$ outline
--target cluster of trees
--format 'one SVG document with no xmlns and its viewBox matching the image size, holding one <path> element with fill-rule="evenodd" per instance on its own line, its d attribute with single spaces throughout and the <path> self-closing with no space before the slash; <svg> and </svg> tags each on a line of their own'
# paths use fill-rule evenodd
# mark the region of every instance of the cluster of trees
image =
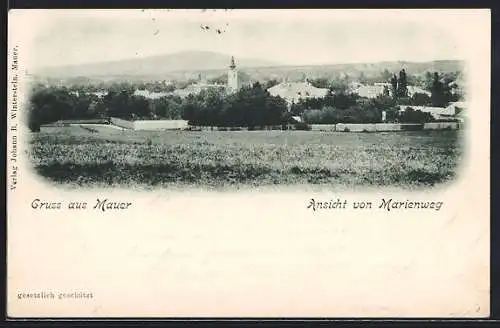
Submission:
<svg viewBox="0 0 500 328">
<path fill-rule="evenodd" d="M 299 102 L 291 104 L 290 112 L 295 115 L 300 115 L 307 110 L 317 109 L 321 109 L 327 107 L 338 108 L 336 109 L 344 110 L 357 105 L 362 99 L 356 94 L 352 93 L 329 93 L 326 97 L 322 98 L 306 98 L 299 100 Z"/>
<path fill-rule="evenodd" d="M 183 89 L 192 84 L 197 82 L 198 80 L 192 78 L 180 81 L 176 80 L 170 81 L 145 81 L 127 82 L 110 80 L 112 81 L 98 81 L 86 80 L 72 79 L 64 84 L 66 89 L 73 91 L 88 93 L 101 92 L 106 92 L 110 90 L 118 91 L 134 89 L 147 90 L 151 92 L 171 92 L 178 89 Z M 52 82 L 49 86 L 62 88 L 58 83 Z"/>
<path fill-rule="evenodd" d="M 188 120 L 190 125 L 203 126 L 218 126 L 222 127 L 239 126 L 252 128 L 269 125 L 279 125 L 287 121 L 287 105 L 285 100 L 279 97 L 272 97 L 260 83 L 256 83 L 251 86 L 244 86 L 238 92 L 228 95 L 213 89 L 204 90 L 197 96 L 191 95 L 186 98 L 187 104 L 183 113 L 183 119 Z"/>
<path fill-rule="evenodd" d="M 382 112 L 386 112 L 386 122 L 419 123 L 433 121 L 432 115 L 419 110 L 409 109 L 404 112 L 398 112 L 399 105 L 414 106 L 424 106 L 445 107 L 451 102 L 460 100 L 462 96 L 461 91 L 453 92 L 452 88 L 457 86 L 452 83 L 459 77 L 457 73 L 441 74 L 437 73 L 427 73 L 425 78 L 424 89 L 430 92 L 430 96 L 425 93 L 415 93 L 410 96 L 408 91 L 409 77 L 403 68 L 398 75 L 385 71 L 381 74 L 391 86 L 385 88 L 383 93 L 374 99 L 362 98 L 348 90 L 349 77 L 345 75 L 344 77 L 331 80 L 324 78 L 315 79 L 310 82 L 315 86 L 324 88 L 328 87 L 330 91 L 329 95 L 324 98 L 304 99 L 292 105 L 291 112 L 295 115 L 303 116 L 304 121 L 313 124 L 358 123 L 374 123 L 382 121 Z"/>
<path fill-rule="evenodd" d="M 157 99 L 147 99 L 141 96 L 134 95 L 135 89 L 127 85 L 114 85 L 105 96 L 100 96 L 87 90 L 77 90 L 64 87 L 45 87 L 37 86 L 32 91 L 30 99 L 28 122 L 31 131 L 38 131 L 41 125 L 61 120 L 74 120 L 115 117 L 127 119 L 136 119 L 144 118 L 153 119 L 161 117 L 168 119 L 181 119 L 184 103 L 180 97 L 174 96 L 168 96 Z"/>
<path fill-rule="evenodd" d="M 290 116 L 301 116 L 305 122 L 315 124 L 356 123 L 374 123 L 382 121 L 382 112 L 386 112 L 386 121 L 413 122 L 432 121 L 432 115 L 411 109 L 398 114 L 398 105 L 419 106 L 434 106 L 445 107 L 449 102 L 461 100 L 462 92 L 454 83 L 459 77 L 459 73 L 427 73 L 421 82 L 431 94 L 415 93 L 410 98 L 408 94 L 409 76 L 404 69 L 397 75 L 384 70 L 379 78 L 386 78 L 390 86 L 385 89 L 383 94 L 374 99 L 362 98 L 349 91 L 349 84 L 353 79 L 347 75 L 339 76 L 332 79 L 324 78 L 317 78 L 310 81 L 317 88 L 327 88 L 331 91 L 323 98 L 311 98 L 303 99 L 292 105 L 289 112 L 284 99 L 271 96 L 266 90 L 280 82 L 274 79 L 244 87 L 236 93 L 227 95 L 223 90 L 210 89 L 184 98 L 174 95 L 170 95 L 155 99 L 147 99 L 141 96 L 134 95 L 135 90 L 144 89 L 155 92 L 166 92 L 185 87 L 194 80 L 169 84 L 162 82 L 118 83 L 104 84 L 75 84 L 69 87 L 35 86 L 31 97 L 29 121 L 30 128 L 35 131 L 39 129 L 40 125 L 60 120 L 106 118 L 110 116 L 127 119 L 186 119 L 191 125 L 208 126 L 238 126 L 255 127 L 267 125 L 277 125 L 287 122 Z M 227 78 L 226 74 L 211 79 L 210 83 L 226 83 Z M 357 80 L 366 82 L 370 80 L 362 75 Z"/>
<path fill-rule="evenodd" d="M 366 76 L 362 71 L 357 75 L 342 74 L 332 78 L 322 77 L 310 79 L 310 83 L 314 86 L 318 88 L 327 88 L 337 93 L 342 92 L 347 92 L 351 82 L 357 82 L 366 85 L 372 85 L 376 83 L 384 83 L 388 82 L 393 78 L 393 74 L 386 69 L 378 75 Z M 414 85 L 420 83 L 416 76 L 408 75 L 404 71 L 404 75 L 403 79 L 405 80 L 404 84 L 409 85 Z"/>
<path fill-rule="evenodd" d="M 398 106 L 402 98 L 392 97 L 389 90 L 376 98 L 372 99 L 361 98 L 358 94 L 347 91 L 347 87 L 334 89 L 330 86 L 330 92 L 325 98 L 312 98 L 302 99 L 297 103 L 291 105 L 291 114 L 301 116 L 306 123 L 313 124 L 359 123 L 377 123 L 382 122 L 382 112 L 386 111 L 386 121 L 395 121 L 399 118 L 401 122 L 406 122 L 408 117 L 404 116 L 397 118 Z M 400 74 L 400 78 L 395 77 L 396 82 L 394 87 L 395 93 L 404 96 L 408 101 L 407 105 L 416 105 L 414 100 L 419 101 L 419 97 L 408 98 L 405 71 Z M 324 84 L 328 81 L 320 80 L 319 84 Z M 318 83 L 318 80 L 313 80 L 312 84 Z M 430 119 L 426 114 L 425 119 Z M 397 83 L 400 79 L 402 83 Z"/>
<path fill-rule="evenodd" d="M 424 89 L 430 92 L 431 97 L 424 93 L 416 93 L 409 97 L 408 94 L 408 84 L 406 72 L 404 69 L 399 72 L 399 77 L 394 74 L 390 79 L 391 89 L 391 93 L 394 99 L 401 105 L 428 106 L 441 107 L 445 107 L 451 102 L 459 101 L 463 97 L 462 90 L 459 90 L 455 82 L 458 77 L 457 73 L 441 74 L 437 72 L 432 73 L 428 72 L 425 74 L 424 83 Z M 456 92 L 452 92 L 454 88 Z"/>
<path fill-rule="evenodd" d="M 298 101 L 300 102 L 292 105 L 292 114 L 299 115 L 309 124 L 326 124 L 349 123 L 378 123 L 382 122 L 382 112 L 386 111 L 386 121 L 396 121 L 398 110 L 396 105 L 396 101 L 391 97 L 382 95 L 373 99 L 368 99 L 362 98 L 355 94 L 348 94 L 336 94 L 330 95 L 324 98 L 315 98 Z M 400 122 L 406 122 L 404 116 Z"/>
<path fill-rule="evenodd" d="M 33 131 L 39 131 L 40 125 L 53 122 L 62 119 L 77 119 L 94 118 L 102 108 L 97 107 L 98 100 L 98 96 L 86 95 L 79 96 L 65 88 L 47 87 L 49 88 L 40 88 L 32 91 L 29 108 L 28 122 L 29 128 Z"/>
<path fill-rule="evenodd" d="M 434 121 L 434 120 L 433 116 L 429 113 L 427 112 L 423 112 L 419 110 L 414 110 L 413 108 L 409 107 L 404 111 L 402 112 L 396 112 L 394 118 L 395 121 L 403 123 L 421 123 L 430 122 Z"/>
<path fill-rule="evenodd" d="M 352 77 L 346 74 L 329 79 L 325 77 L 316 78 L 310 80 L 311 84 L 318 88 L 328 88 L 331 93 L 350 93 L 349 86 L 350 82 L 357 82 L 362 84 L 371 85 L 379 82 L 384 83 L 388 83 L 390 87 L 385 88 L 383 96 L 392 96 L 400 105 L 426 106 L 445 107 L 448 103 L 462 100 L 464 96 L 463 91 L 457 83 L 461 76 L 460 72 L 435 73 L 428 72 L 423 76 L 418 76 L 409 74 L 403 69 L 397 74 L 391 73 L 386 69 L 378 76 L 374 76 L 366 77 L 362 72 L 356 77 Z M 433 95 L 430 96 L 425 93 L 416 93 L 409 96 L 408 87 L 411 85 L 419 86 Z"/>
<path fill-rule="evenodd" d="M 431 93 L 431 102 L 433 106 L 437 106 L 442 107 L 448 105 L 449 102 L 458 101 L 462 98 L 461 90 L 458 92 L 452 92 L 453 84 L 454 80 L 451 79 L 450 76 L 440 76 L 436 71 L 432 76 L 432 82 L 428 83 L 430 84 L 429 89 Z M 431 76 L 429 72 L 426 79 L 431 80 Z"/>
<path fill-rule="evenodd" d="M 270 125 L 279 125 L 287 119 L 287 103 L 281 98 L 272 96 L 258 82 L 252 86 L 244 87 L 236 93 L 228 95 L 224 91 L 216 89 L 207 89 L 196 95 L 190 95 L 185 98 L 173 95 L 169 95 L 156 99 L 147 99 L 142 96 L 134 95 L 134 88 L 129 85 L 116 86 L 110 89 L 108 93 L 101 97 L 85 90 L 76 91 L 63 87 L 37 87 L 32 91 L 29 114 L 29 126 L 31 130 L 38 131 L 41 125 L 61 120 L 71 120 L 116 117 L 126 119 L 187 119 L 191 125 L 208 126 L 243 126 L 252 127 Z"/>
<path fill-rule="evenodd" d="M 374 99 L 358 99 L 355 104 L 349 106 L 335 107 L 331 105 L 326 105 L 322 107 L 311 107 L 303 111 L 301 115 L 305 122 L 312 124 L 326 124 L 349 123 L 382 123 L 382 113 L 385 112 L 385 122 L 413 123 L 422 123 L 435 121 L 430 113 L 423 112 L 419 110 L 415 110 L 410 107 L 402 112 L 399 111 L 394 98 L 381 95 Z"/>
<path fill-rule="evenodd" d="M 382 112 L 386 113 L 385 120 L 389 122 L 414 123 L 428 122 L 433 120 L 432 115 L 413 109 L 400 113 L 398 110 L 398 105 L 421 106 L 431 105 L 431 98 L 427 94 L 417 93 L 409 97 L 407 76 L 405 70 L 401 70 L 398 76 L 393 74 L 390 78 L 391 89 L 386 88 L 382 94 L 373 99 L 362 98 L 356 94 L 350 92 L 345 88 L 332 89 L 330 84 L 330 92 L 325 98 L 317 98 L 301 99 L 297 104 L 292 104 L 291 113 L 302 117 L 304 121 L 310 124 L 362 123 L 377 123 L 382 122 Z M 314 84 L 323 86 L 327 83 L 326 79 L 322 79 L 311 82 Z"/>
<path fill-rule="evenodd" d="M 392 96 L 396 99 L 407 98 L 408 96 L 408 84 L 406 71 L 403 68 L 399 73 L 399 77 L 394 74 L 390 80 Z M 385 93 L 387 96 L 387 90 Z"/>
<path fill-rule="evenodd" d="M 312 124 L 325 124 L 348 123 L 377 123 L 381 122 L 381 110 L 374 108 L 367 110 L 358 105 L 342 110 L 330 106 L 322 108 L 321 110 L 306 110 L 303 115 L 305 122 Z"/>
</svg>

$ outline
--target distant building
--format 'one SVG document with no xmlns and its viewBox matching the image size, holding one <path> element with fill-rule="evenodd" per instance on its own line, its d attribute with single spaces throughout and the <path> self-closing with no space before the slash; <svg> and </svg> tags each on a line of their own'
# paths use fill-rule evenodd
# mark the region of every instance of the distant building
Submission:
<svg viewBox="0 0 500 328">
<path fill-rule="evenodd" d="M 454 112 L 454 115 L 464 115 L 467 111 L 467 106 L 466 102 L 459 101 L 457 102 L 450 102 L 447 108 L 449 112 Z"/>
<path fill-rule="evenodd" d="M 285 81 L 272 87 L 266 90 L 273 96 L 279 96 L 287 101 L 288 105 L 291 106 L 291 104 L 296 103 L 301 99 L 314 98 L 322 98 L 328 95 L 329 89 L 323 88 L 317 88 L 312 85 L 306 78 L 303 82 L 289 82 Z"/>
<path fill-rule="evenodd" d="M 463 95 L 465 92 L 466 91 L 465 84 L 464 80 L 462 76 L 459 76 L 456 80 L 449 83 L 448 85 L 451 89 L 451 93 L 454 94 L 458 94 Z"/>
<path fill-rule="evenodd" d="M 410 108 L 424 112 L 429 113 L 433 116 L 434 119 L 441 119 L 454 118 L 458 113 L 456 106 L 452 105 L 451 105 L 447 107 L 441 107 L 419 106 L 414 106 L 400 105 L 399 108 L 400 111 L 403 112 L 407 109 Z"/>
<path fill-rule="evenodd" d="M 107 94 L 108 96 L 108 92 L 106 91 L 96 91 L 98 92 L 94 92 L 90 93 L 92 94 L 98 97 L 98 98 L 102 98 L 106 96 Z"/>
<path fill-rule="evenodd" d="M 234 58 L 235 57 L 231 57 L 231 60 L 228 73 L 228 81 L 227 85 L 223 84 L 213 83 L 208 83 L 204 77 L 200 73 L 198 77 L 198 82 L 190 85 L 183 89 L 178 89 L 170 93 L 181 97 L 186 97 L 189 95 L 195 95 L 199 94 L 203 90 L 219 90 L 226 93 L 232 93 L 236 92 L 241 88 L 242 84 L 240 81 Z"/>
<path fill-rule="evenodd" d="M 468 115 L 468 113 L 465 102 L 451 102 L 448 107 L 450 107 L 454 109 L 455 113 L 455 115 L 459 121 L 463 122 L 467 119 Z"/>
<path fill-rule="evenodd" d="M 417 86 L 409 86 L 407 87 L 408 91 L 408 96 L 411 97 L 415 94 L 420 93 L 420 94 L 424 94 L 430 97 L 431 96 L 431 92 L 428 91 L 421 88 Z"/>
<path fill-rule="evenodd" d="M 383 94 L 386 87 L 388 90 L 390 95 L 392 96 L 392 87 L 390 83 L 376 83 L 373 85 L 362 85 L 353 90 L 353 93 L 355 93 L 362 97 L 373 99 Z M 431 93 L 417 86 L 407 86 L 408 96 L 411 97 L 417 93 L 425 94 L 430 97 Z"/>
<path fill-rule="evenodd" d="M 363 85 L 354 90 L 353 89 L 353 93 L 357 94 L 361 97 L 370 98 L 370 99 L 378 97 L 378 96 L 383 94 L 386 87 L 388 88 L 388 86 L 384 84 L 380 83 L 379 85 L 378 83 L 374 85 Z"/>
<path fill-rule="evenodd" d="M 210 89 L 215 90 L 219 90 L 223 92 L 227 92 L 228 88 L 226 85 L 220 84 L 212 84 L 199 82 L 194 84 L 190 85 L 183 89 L 178 89 L 168 94 L 173 94 L 182 97 L 186 97 L 189 95 L 196 95 L 200 93 L 204 90 L 208 90 Z"/>
<path fill-rule="evenodd" d="M 166 92 L 152 92 L 148 90 L 136 89 L 133 95 L 136 96 L 140 96 L 144 97 L 148 99 L 158 99 L 167 96 L 172 93 Z"/>
<path fill-rule="evenodd" d="M 95 96 L 99 98 L 101 98 L 105 97 L 108 93 L 107 91 L 86 92 L 80 92 L 77 90 L 75 91 L 70 91 L 70 94 L 77 96 L 75 97 L 79 97 L 82 95 L 91 95 Z"/>
<path fill-rule="evenodd" d="M 363 86 L 363 84 L 359 82 L 355 81 L 353 81 L 348 83 L 348 90 L 355 90 Z"/>
</svg>

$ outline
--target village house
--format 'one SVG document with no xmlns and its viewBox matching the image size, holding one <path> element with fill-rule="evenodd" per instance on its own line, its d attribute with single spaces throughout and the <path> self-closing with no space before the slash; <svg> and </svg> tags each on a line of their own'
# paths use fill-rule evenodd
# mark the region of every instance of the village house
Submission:
<svg viewBox="0 0 500 328">
<path fill-rule="evenodd" d="M 373 99 L 384 93 L 384 88 L 389 88 L 390 91 L 390 87 L 383 83 L 377 83 L 373 85 L 362 85 L 353 90 L 353 92 L 361 97 Z"/>
<path fill-rule="evenodd" d="M 199 79 L 197 83 L 190 85 L 184 89 L 180 90 L 175 90 L 174 93 L 182 97 L 185 97 L 190 94 L 199 94 L 203 90 L 207 90 L 211 89 L 214 90 L 218 90 L 227 93 L 232 93 L 236 92 L 241 88 L 242 84 L 239 78 L 238 71 L 235 62 L 234 57 L 231 57 L 231 60 L 227 74 L 228 74 L 228 81 L 227 85 L 223 84 L 215 83 L 211 84 L 206 81 L 206 79 L 202 78 L 200 74 Z"/>
<path fill-rule="evenodd" d="M 429 113 L 433 116 L 433 118 L 438 120 L 455 119 L 460 119 L 465 111 L 466 104 L 463 102 L 454 102 L 445 107 L 441 107 L 419 106 L 414 106 L 400 105 L 399 108 L 400 111 L 403 112 L 408 108 L 410 108 L 424 112 Z"/>
<path fill-rule="evenodd" d="M 465 83 L 463 75 L 459 75 L 455 81 L 451 81 L 448 85 L 451 89 L 451 93 L 455 95 L 457 94 L 462 95 L 466 92 Z"/>
<path fill-rule="evenodd" d="M 108 93 L 107 91 L 103 91 L 89 92 L 85 92 L 81 93 L 81 92 L 77 90 L 75 91 L 70 91 L 70 94 L 77 96 L 75 97 L 80 97 L 81 94 L 88 95 L 93 95 L 99 97 L 97 98 L 102 98 L 106 96 Z"/>
<path fill-rule="evenodd" d="M 293 103 L 297 103 L 299 100 L 309 98 L 322 98 L 328 95 L 329 89 L 323 88 L 317 88 L 312 85 L 306 78 L 303 82 L 289 82 L 285 81 L 272 87 L 266 90 L 273 96 L 279 96 L 287 101 L 289 109 Z"/>
<path fill-rule="evenodd" d="M 140 96 L 144 97 L 148 99 L 158 99 L 162 97 L 164 97 L 172 93 L 168 92 L 152 92 L 148 90 L 136 89 L 133 95 L 136 96 Z"/>
<path fill-rule="evenodd" d="M 409 97 L 411 97 L 418 93 L 420 94 L 424 94 L 430 97 L 431 96 L 431 92 L 428 91 L 421 88 L 417 86 L 407 86 L 408 94 Z"/>
<path fill-rule="evenodd" d="M 390 83 L 375 83 L 372 85 L 359 85 L 359 83 L 355 89 L 354 87 L 353 93 L 358 94 L 359 96 L 372 99 L 384 94 L 384 90 L 387 88 L 389 95 L 392 95 L 392 87 Z M 417 93 L 424 94 L 430 97 L 432 94 L 428 91 L 421 88 L 417 86 L 413 86 L 409 85 L 407 88 L 408 92 L 408 96 L 411 97 Z"/>
<path fill-rule="evenodd" d="M 178 89 L 171 92 L 152 92 L 148 90 L 135 90 L 134 95 L 138 96 L 142 96 L 148 99 L 156 99 L 170 95 L 175 95 L 184 98 L 190 95 L 197 95 L 204 90 L 218 90 L 227 93 L 232 93 L 237 91 L 241 88 L 242 84 L 240 80 L 238 75 L 238 71 L 235 62 L 234 57 L 232 57 L 229 67 L 228 73 L 228 81 L 227 85 L 218 83 L 209 83 L 200 74 L 196 83 L 189 85 L 183 89 Z"/>
<path fill-rule="evenodd" d="M 178 97 L 184 98 L 191 94 L 196 95 L 202 92 L 203 90 L 214 89 L 225 91 L 227 90 L 227 86 L 222 84 L 211 84 L 207 83 L 201 80 L 196 83 L 189 85 L 183 89 L 178 89 L 171 92 L 151 92 L 153 91 L 139 89 L 134 92 L 134 95 L 144 97 L 148 99 L 157 99 L 168 96 L 173 95 L 180 96 Z"/>
<path fill-rule="evenodd" d="M 200 94 L 203 90 L 218 90 L 222 91 L 227 92 L 228 88 L 226 85 L 220 84 L 213 84 L 205 83 L 200 81 L 194 84 L 190 85 L 183 89 L 178 89 L 174 91 L 169 93 L 170 94 L 176 95 L 181 97 L 182 98 L 186 97 L 189 95 L 196 95 Z"/>
</svg>

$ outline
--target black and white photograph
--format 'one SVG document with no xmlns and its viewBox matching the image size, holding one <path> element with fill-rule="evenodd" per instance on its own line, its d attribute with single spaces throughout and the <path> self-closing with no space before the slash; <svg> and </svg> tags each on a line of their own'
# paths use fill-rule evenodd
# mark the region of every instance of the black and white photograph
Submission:
<svg viewBox="0 0 500 328">
<path fill-rule="evenodd" d="M 50 182 L 73 187 L 190 187 L 231 190 L 248 187 L 318 185 L 329 188 L 398 187 L 406 189 L 422 189 L 453 182 L 460 173 L 464 134 L 467 129 L 467 71 L 454 35 L 422 22 L 399 20 L 375 21 L 324 19 L 299 21 L 279 18 L 279 11 L 266 11 L 267 20 L 255 15 L 242 16 L 234 11 L 191 11 L 181 19 L 163 18 L 159 10 L 141 10 L 131 22 L 113 15 L 58 15 L 34 39 L 34 57 L 23 78 L 31 83 L 26 123 L 31 135 L 29 155 L 35 172 Z"/>
</svg>

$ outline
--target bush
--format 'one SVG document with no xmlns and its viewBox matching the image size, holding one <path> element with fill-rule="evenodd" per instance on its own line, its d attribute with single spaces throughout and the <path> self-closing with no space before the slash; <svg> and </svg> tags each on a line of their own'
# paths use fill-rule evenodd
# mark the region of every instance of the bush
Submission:
<svg viewBox="0 0 500 328">
<path fill-rule="evenodd" d="M 319 124 L 323 123 L 322 118 L 322 111 L 320 110 L 308 110 L 304 112 L 304 121 L 310 124 Z"/>
<path fill-rule="evenodd" d="M 34 121 L 30 121 L 28 124 L 28 128 L 29 128 L 31 132 L 40 132 L 40 125 L 39 123 Z"/>
<path fill-rule="evenodd" d="M 426 94 L 422 93 L 415 93 L 411 98 L 409 104 L 416 106 L 427 106 L 432 105 L 432 102 L 431 97 Z"/>
<path fill-rule="evenodd" d="M 433 122 L 434 120 L 433 116 L 429 113 L 427 112 L 423 112 L 419 110 L 415 110 L 411 107 L 407 107 L 405 111 L 399 113 L 397 118 L 400 123 L 422 123 Z"/>
</svg>

